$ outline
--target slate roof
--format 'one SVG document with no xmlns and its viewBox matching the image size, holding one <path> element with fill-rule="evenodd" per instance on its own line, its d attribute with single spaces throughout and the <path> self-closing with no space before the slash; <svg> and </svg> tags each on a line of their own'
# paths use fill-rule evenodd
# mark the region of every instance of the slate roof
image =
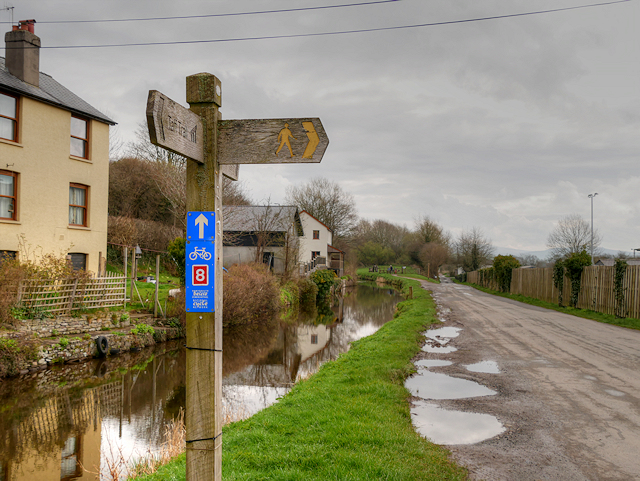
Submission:
<svg viewBox="0 0 640 481">
<path fill-rule="evenodd" d="M 115 125 L 114 121 L 93 107 L 56 81 L 50 76 L 44 73 L 40 72 L 39 77 L 39 88 L 27 83 L 10 74 L 5 64 L 5 58 L 0 57 L 0 88 L 32 98 L 70 111 L 111 125 Z"/>
<path fill-rule="evenodd" d="M 609 266 L 614 266 L 615 264 L 615 259 L 601 259 L 597 261 L 596 261 L 594 265 Z M 640 259 L 626 259 L 627 265 L 632 266 L 640 265 Z"/>
<path fill-rule="evenodd" d="M 223 220 L 223 227 L 224 231 L 235 232 L 252 232 L 259 231 L 261 222 L 265 226 L 264 220 L 268 214 L 271 218 L 267 224 L 270 232 L 287 232 L 292 223 L 295 222 L 298 228 L 298 235 L 302 235 L 302 228 L 299 216 L 298 208 L 294 206 L 275 206 L 222 206 Z"/>
</svg>

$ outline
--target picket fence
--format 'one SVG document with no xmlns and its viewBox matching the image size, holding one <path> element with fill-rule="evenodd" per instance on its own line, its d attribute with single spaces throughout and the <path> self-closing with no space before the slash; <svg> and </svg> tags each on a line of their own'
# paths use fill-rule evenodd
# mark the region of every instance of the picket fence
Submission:
<svg viewBox="0 0 640 481">
<path fill-rule="evenodd" d="M 615 266 L 590 266 L 584 268 L 582 273 L 581 284 L 577 307 L 622 317 L 640 318 L 640 266 L 627 266 L 623 280 L 623 291 L 624 299 L 620 313 L 616 307 L 615 290 Z M 553 268 L 519 268 L 513 270 L 510 290 L 510 294 L 518 294 L 552 303 L 558 303 L 558 290 L 553 283 Z M 467 281 L 488 288 L 498 290 L 497 284 L 492 279 L 484 279 L 479 270 L 467 273 Z M 569 305 L 571 294 L 571 281 L 565 276 L 563 287 L 563 305 Z"/>
<path fill-rule="evenodd" d="M 70 312 L 74 310 L 119 306 L 124 305 L 126 292 L 126 279 L 122 274 L 106 273 L 106 277 L 92 278 L 86 280 L 70 279 L 44 280 L 25 280 L 20 283 L 18 294 L 18 304 L 26 308 L 38 308 L 51 313 Z"/>
</svg>

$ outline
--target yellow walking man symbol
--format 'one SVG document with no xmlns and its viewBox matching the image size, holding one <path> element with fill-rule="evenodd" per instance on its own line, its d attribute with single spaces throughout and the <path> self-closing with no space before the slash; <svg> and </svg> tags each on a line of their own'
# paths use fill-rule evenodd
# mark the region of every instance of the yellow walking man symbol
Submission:
<svg viewBox="0 0 640 481">
<path fill-rule="evenodd" d="M 285 122 L 285 127 L 279 132 L 278 136 L 278 140 L 280 144 L 275 154 L 278 155 L 283 146 L 286 144 L 290 152 L 291 157 L 294 157 L 289 139 L 290 137 L 296 140 L 289 128 L 289 124 Z"/>
</svg>

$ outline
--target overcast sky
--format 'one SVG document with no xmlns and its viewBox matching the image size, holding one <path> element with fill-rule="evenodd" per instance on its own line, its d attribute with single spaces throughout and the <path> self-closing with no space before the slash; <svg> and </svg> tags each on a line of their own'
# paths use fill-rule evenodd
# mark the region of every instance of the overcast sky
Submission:
<svg viewBox="0 0 640 481">
<path fill-rule="evenodd" d="M 242 166 L 239 174 L 246 190 L 256 202 L 284 203 L 286 186 L 303 184 L 313 177 L 328 177 L 354 196 L 361 218 L 382 219 L 412 228 L 417 217 L 426 214 L 455 235 L 477 226 L 498 246 L 527 250 L 545 250 L 547 236 L 560 217 L 576 213 L 590 220 L 590 193 L 598 192 L 594 202 L 594 221 L 606 248 L 629 251 L 640 244 L 640 0 L 533 15 L 468 22 L 335 35 L 186 44 L 95 48 L 42 48 L 40 69 L 118 122 L 118 135 L 125 141 L 133 140 L 137 124 L 143 121 L 149 89 L 158 90 L 186 107 L 185 76 L 209 71 L 221 79 L 224 119 L 320 117 L 331 142 L 321 164 Z M 191 19 L 96 23 L 46 23 L 57 21 L 208 15 L 360 3 L 367 0 L 156 0 L 152 1 L 2 0 L 1 5 L 14 6 L 13 21 L 34 18 L 43 47 L 187 41 L 284 36 L 429 24 L 507 15 L 591 4 L 588 0 L 406 0 L 337 8 Z M 10 29 L 11 12 L 1 11 L 4 32 Z"/>
</svg>

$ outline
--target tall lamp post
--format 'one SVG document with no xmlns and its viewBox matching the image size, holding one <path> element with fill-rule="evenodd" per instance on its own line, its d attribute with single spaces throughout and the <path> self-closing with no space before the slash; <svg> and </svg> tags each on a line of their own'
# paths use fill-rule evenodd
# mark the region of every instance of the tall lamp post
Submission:
<svg viewBox="0 0 640 481">
<path fill-rule="evenodd" d="M 591 200 L 591 258 L 592 264 L 594 263 L 593 254 L 593 201 L 594 197 L 598 195 L 598 193 L 592 193 L 594 194 L 589 194 L 588 196 Z"/>
</svg>

